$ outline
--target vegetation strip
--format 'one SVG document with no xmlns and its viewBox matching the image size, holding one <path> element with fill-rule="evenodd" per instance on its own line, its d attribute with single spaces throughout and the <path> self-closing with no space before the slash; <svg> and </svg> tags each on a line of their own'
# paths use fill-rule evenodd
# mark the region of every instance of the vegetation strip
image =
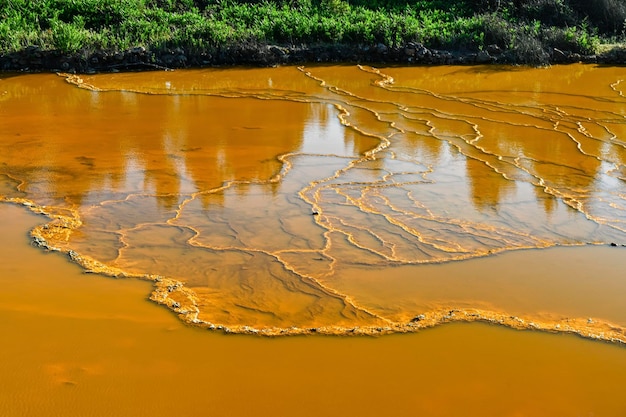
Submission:
<svg viewBox="0 0 626 417">
<path fill-rule="evenodd" d="M 230 64 L 267 65 L 310 62 L 369 62 L 415 64 L 475 64 L 494 63 L 539 65 L 580 61 L 614 63 L 626 63 L 626 2 L 618 0 L 264 0 L 5 0 L 0 3 L 0 70 L 55 70 L 84 72 L 121 69 L 165 68 Z"/>
</svg>

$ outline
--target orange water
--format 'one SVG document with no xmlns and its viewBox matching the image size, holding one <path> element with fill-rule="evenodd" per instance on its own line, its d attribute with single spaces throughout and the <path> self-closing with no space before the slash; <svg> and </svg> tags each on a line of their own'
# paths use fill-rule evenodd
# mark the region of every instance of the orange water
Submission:
<svg viewBox="0 0 626 417">
<path fill-rule="evenodd" d="M 626 321 L 624 266 L 625 143 L 623 69 L 577 65 L 544 69 L 338 67 L 207 70 L 88 76 L 26 75 L 0 77 L 0 297 L 0 416 L 171 416 L 316 415 L 401 416 L 623 416 L 626 357 L 622 343 Z M 353 337 L 305 336 L 266 338 L 206 331 L 207 327 L 245 333 L 290 334 L 411 333 Z M 550 331 L 519 331 L 472 321 L 499 323 L 509 327 Z M 593 342 L 563 332 L 615 342 Z"/>
<path fill-rule="evenodd" d="M 4 76 L 0 82 L 0 198 L 46 215 L 50 222 L 32 233 L 42 247 L 66 253 L 84 269 L 106 275 L 137 277 L 154 282 L 152 299 L 173 309 L 185 322 L 234 332 L 275 334 L 408 332 L 451 321 L 491 321 L 514 327 L 575 332 L 587 337 L 625 342 L 626 310 L 621 301 L 625 288 L 621 275 L 626 234 L 624 208 L 626 151 L 622 68 L 578 65 L 545 69 L 519 69 L 488 67 L 400 68 L 378 69 L 360 66 L 176 71 L 83 76 L 57 75 Z M 556 246 L 581 246 L 547 251 Z"/>
<path fill-rule="evenodd" d="M 218 416 L 381 416 L 537 416 L 623 416 L 626 411 L 622 393 L 626 378 L 626 355 L 623 347 L 581 339 L 574 336 L 515 330 L 481 324 L 454 323 L 412 334 L 366 337 L 295 336 L 271 339 L 240 335 L 224 335 L 186 326 L 166 309 L 146 300 L 151 284 L 138 280 L 108 279 L 85 273 L 58 254 L 50 254 L 29 246 L 26 231 L 42 220 L 19 208 L 0 203 L 0 226 L 4 238 L 0 242 L 3 261 L 0 265 L 0 333 L 0 415 L 7 417 L 56 416 Z"/>
</svg>

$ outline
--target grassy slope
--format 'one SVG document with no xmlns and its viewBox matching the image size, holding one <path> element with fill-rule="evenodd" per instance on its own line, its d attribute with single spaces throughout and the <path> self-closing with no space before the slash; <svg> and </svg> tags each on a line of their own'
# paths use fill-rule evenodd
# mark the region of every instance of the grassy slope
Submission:
<svg viewBox="0 0 626 417">
<path fill-rule="evenodd" d="M 411 41 L 419 42 L 430 48 L 477 51 L 492 45 L 511 51 L 522 62 L 540 62 L 545 59 L 551 47 L 583 54 L 593 54 L 601 44 L 624 42 L 626 25 L 626 0 L 314 0 L 120 0 L 1 0 L 0 5 L 0 54 L 18 51 L 32 45 L 48 50 L 58 50 L 64 53 L 100 50 L 125 50 L 139 45 L 154 50 L 179 47 L 195 53 L 217 47 L 247 43 L 265 43 L 289 45 L 324 43 L 360 44 L 370 45 L 381 43 L 392 48 Z"/>
</svg>

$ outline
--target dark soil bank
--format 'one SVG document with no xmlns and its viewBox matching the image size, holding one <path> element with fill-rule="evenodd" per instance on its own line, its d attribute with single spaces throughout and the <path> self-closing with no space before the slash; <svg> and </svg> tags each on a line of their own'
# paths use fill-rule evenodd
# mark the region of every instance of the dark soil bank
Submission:
<svg viewBox="0 0 626 417">
<path fill-rule="evenodd" d="M 556 63 L 586 62 L 612 64 L 626 64 L 626 0 L 249 0 L 0 0 L 0 71 L 51 71 L 82 72 L 233 65 L 264 66 L 313 63 L 357 63 L 415 65 L 440 65 L 507 64 L 540 66 Z M 622 45 L 618 48 L 604 53 L 603 45 Z"/>
<path fill-rule="evenodd" d="M 221 48 L 201 53 L 190 53 L 181 48 L 153 51 L 140 47 L 121 52 L 98 51 L 69 54 L 54 50 L 45 50 L 32 46 L 21 51 L 0 55 L 0 71 L 54 71 L 86 73 L 92 72 L 182 68 L 237 65 L 270 66 L 286 64 L 337 63 L 397 64 L 408 65 L 464 65 L 487 64 L 536 64 L 532 58 L 526 60 L 518 55 L 493 45 L 480 52 L 447 51 L 427 48 L 421 44 L 411 42 L 401 47 L 389 47 L 383 44 L 369 46 L 361 45 L 326 44 L 311 46 L 287 46 L 252 44 Z M 579 62 L 618 65 L 626 64 L 626 48 L 615 48 L 599 55 L 584 55 L 552 48 L 545 61 L 554 64 L 562 64 Z"/>
</svg>

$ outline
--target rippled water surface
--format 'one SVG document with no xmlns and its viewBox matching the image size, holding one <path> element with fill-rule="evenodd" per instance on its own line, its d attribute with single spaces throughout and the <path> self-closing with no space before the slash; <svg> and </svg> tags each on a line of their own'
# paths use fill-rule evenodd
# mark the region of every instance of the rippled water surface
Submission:
<svg viewBox="0 0 626 417">
<path fill-rule="evenodd" d="M 288 333 L 375 333 L 406 332 L 451 321 L 491 321 L 512 327 L 574 332 L 591 338 L 626 342 L 626 282 L 622 277 L 626 239 L 626 103 L 625 69 L 578 65 L 545 69 L 520 69 L 483 67 L 394 68 L 377 69 L 359 66 L 178 71 L 84 76 L 32 75 L 0 78 L 0 198 L 48 216 L 48 223 L 32 231 L 38 245 L 63 252 L 89 271 L 110 275 L 142 277 L 155 283 L 151 299 L 171 307 L 188 323 L 235 332 Z"/>
</svg>

